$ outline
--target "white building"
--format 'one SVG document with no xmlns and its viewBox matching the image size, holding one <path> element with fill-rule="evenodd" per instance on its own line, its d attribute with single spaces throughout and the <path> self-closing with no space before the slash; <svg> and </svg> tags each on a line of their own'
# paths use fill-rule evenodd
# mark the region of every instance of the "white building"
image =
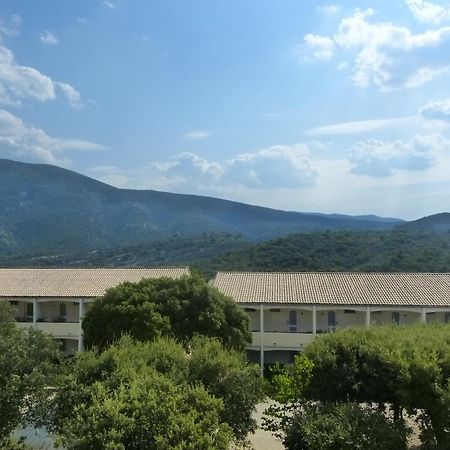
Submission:
<svg viewBox="0 0 450 450">
<path fill-rule="evenodd" d="M 211 283 L 223 293 L 233 298 L 249 315 L 253 341 L 247 348 L 251 360 L 259 360 L 262 367 L 264 363 L 287 362 L 319 333 L 326 333 L 350 326 L 370 326 L 378 324 L 401 324 L 441 322 L 450 323 L 450 273 L 292 273 L 219 272 Z"/>
<path fill-rule="evenodd" d="M 145 278 L 155 278 L 164 276 L 172 278 L 179 278 L 184 275 L 189 275 L 189 269 L 185 267 L 179 268 L 127 268 L 79 269 L 75 268 L 59 269 L 0 269 L 0 301 L 9 301 L 15 308 L 15 317 L 19 327 L 33 327 L 48 333 L 61 341 L 66 352 L 72 353 L 83 349 L 83 334 L 81 324 L 82 317 L 94 299 L 104 295 L 106 290 L 126 281 L 137 282 Z"/>
</svg>

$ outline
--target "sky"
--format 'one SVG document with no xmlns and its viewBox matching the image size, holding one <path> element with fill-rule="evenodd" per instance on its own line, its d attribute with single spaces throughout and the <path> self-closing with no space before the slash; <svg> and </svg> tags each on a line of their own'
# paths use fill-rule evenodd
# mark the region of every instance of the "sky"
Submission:
<svg viewBox="0 0 450 450">
<path fill-rule="evenodd" d="M 61 166 L 121 188 L 148 189 L 212 196 L 281 209 L 307 212 L 365 214 L 414 219 L 450 209 L 450 1 L 386 0 L 325 2 L 308 0 L 163 0 L 2 0 L 0 7 L 0 158 Z"/>
</svg>

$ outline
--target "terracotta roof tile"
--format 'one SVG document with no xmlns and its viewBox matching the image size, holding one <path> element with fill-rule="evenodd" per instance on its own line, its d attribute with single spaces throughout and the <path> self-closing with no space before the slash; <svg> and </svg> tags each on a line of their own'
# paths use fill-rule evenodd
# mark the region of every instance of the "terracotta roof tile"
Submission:
<svg viewBox="0 0 450 450">
<path fill-rule="evenodd" d="M 231 296 L 237 303 L 274 303 L 297 304 L 366 305 L 413 306 L 450 306 L 450 273 L 358 273 L 326 272 L 286 272 L 282 273 L 256 272 L 219 272 L 211 283 L 225 294 Z"/>
<path fill-rule="evenodd" d="M 102 296 L 106 289 L 113 287 L 125 281 L 136 282 L 144 278 L 168 277 L 177 278 L 189 274 L 189 269 L 185 267 L 175 267 L 173 268 L 69 268 L 47 269 L 0 269 L 0 297 L 95 297 Z"/>
</svg>

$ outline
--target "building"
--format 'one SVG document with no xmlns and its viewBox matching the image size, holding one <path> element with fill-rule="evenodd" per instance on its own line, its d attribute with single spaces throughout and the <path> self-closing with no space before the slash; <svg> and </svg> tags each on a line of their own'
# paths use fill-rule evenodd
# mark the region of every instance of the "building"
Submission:
<svg viewBox="0 0 450 450">
<path fill-rule="evenodd" d="M 294 355 L 313 339 L 317 334 L 330 332 L 350 326 L 370 326 L 378 324 L 402 324 L 439 322 L 450 323 L 450 273 L 300 273 L 219 272 L 211 283 L 222 292 L 232 298 L 249 313 L 253 341 L 248 347 L 249 358 L 260 363 L 262 368 L 266 363 L 291 361 Z"/>
<path fill-rule="evenodd" d="M 7 301 L 15 306 L 15 317 L 19 327 L 33 327 L 53 335 L 62 342 L 64 350 L 69 353 L 83 350 L 83 333 L 81 325 L 82 318 L 94 299 L 103 295 L 107 289 L 126 281 L 137 282 L 144 278 L 155 278 L 164 276 L 174 278 L 189 274 L 189 269 L 185 267 L 179 268 L 104 268 L 80 269 L 76 268 L 58 269 L 0 269 L 0 301 Z"/>
</svg>

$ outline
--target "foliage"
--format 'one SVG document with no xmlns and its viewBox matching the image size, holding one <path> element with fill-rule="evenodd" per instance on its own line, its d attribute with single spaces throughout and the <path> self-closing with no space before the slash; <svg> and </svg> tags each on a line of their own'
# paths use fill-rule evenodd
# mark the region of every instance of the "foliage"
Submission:
<svg viewBox="0 0 450 450">
<path fill-rule="evenodd" d="M 311 232 L 293 235 L 249 246 L 215 257 L 208 261 L 200 262 L 197 266 L 210 273 L 219 270 L 272 271 L 321 271 L 426 272 L 450 272 L 450 232 L 435 233 L 411 230 L 407 228 L 390 231 L 347 231 Z"/>
<path fill-rule="evenodd" d="M 1 301 L 0 306 L 0 440 L 6 439 L 15 428 L 29 421 L 39 421 L 42 412 L 41 407 L 46 401 L 48 394 L 46 387 L 54 380 L 56 369 L 56 364 L 60 356 L 57 345 L 52 338 L 32 329 L 20 330 L 12 320 L 5 303 Z M 13 446 L 12 442 L 7 444 Z"/>
<path fill-rule="evenodd" d="M 286 433 L 284 444 L 288 450 L 397 450 L 406 449 L 405 443 L 408 432 L 402 423 L 396 423 L 386 419 L 383 413 L 371 408 L 352 403 L 327 404 L 317 403 L 306 403 L 296 412 Z"/>
<path fill-rule="evenodd" d="M 137 283 L 127 282 L 108 290 L 105 296 L 95 301 L 83 320 L 83 327 L 86 345 L 102 350 L 124 333 L 128 333 L 136 339 L 141 341 L 152 340 L 160 336 L 170 336 L 186 343 L 196 334 L 219 338 L 224 345 L 239 349 L 243 349 L 247 343 L 251 341 L 251 335 L 248 330 L 248 316 L 230 299 L 208 284 L 197 275 L 176 279 L 165 278 L 153 279 L 145 279 Z"/>
<path fill-rule="evenodd" d="M 274 374 L 271 381 L 272 383 L 273 392 L 272 397 L 278 402 L 285 404 L 291 402 L 296 402 L 304 398 L 311 381 L 314 364 L 311 360 L 302 354 L 297 354 L 292 365 L 287 365 L 283 367 L 277 366 L 271 368 Z"/>
<path fill-rule="evenodd" d="M 436 445 L 440 448 L 450 448 L 450 397 L 449 392 L 450 370 L 450 348 L 449 327 L 445 325 L 411 325 L 403 327 L 373 327 L 369 329 L 351 329 L 318 338 L 305 350 L 305 355 L 313 361 L 314 367 L 308 396 L 312 399 L 328 402 L 338 402 L 353 401 L 359 403 L 376 403 L 381 407 L 386 404 L 390 404 L 395 419 L 401 420 L 403 409 L 413 415 L 420 411 L 420 421 L 422 432 L 422 440 L 425 444 Z"/>
<path fill-rule="evenodd" d="M 130 449 L 228 449 L 233 437 L 242 438 L 255 426 L 251 420 L 247 420 L 262 397 L 261 381 L 256 367 L 247 365 L 241 353 L 222 348 L 218 341 L 204 338 L 195 338 L 190 346 L 190 353 L 186 353 L 183 347 L 172 340 L 163 338 L 150 342 L 135 342 L 127 335 L 100 354 L 90 351 L 77 355 L 68 364 L 53 404 L 54 415 L 49 418 L 48 427 L 58 435 L 61 442 L 70 450 L 79 450 L 99 448 Z M 230 406 L 236 414 L 230 415 Z"/>
</svg>

